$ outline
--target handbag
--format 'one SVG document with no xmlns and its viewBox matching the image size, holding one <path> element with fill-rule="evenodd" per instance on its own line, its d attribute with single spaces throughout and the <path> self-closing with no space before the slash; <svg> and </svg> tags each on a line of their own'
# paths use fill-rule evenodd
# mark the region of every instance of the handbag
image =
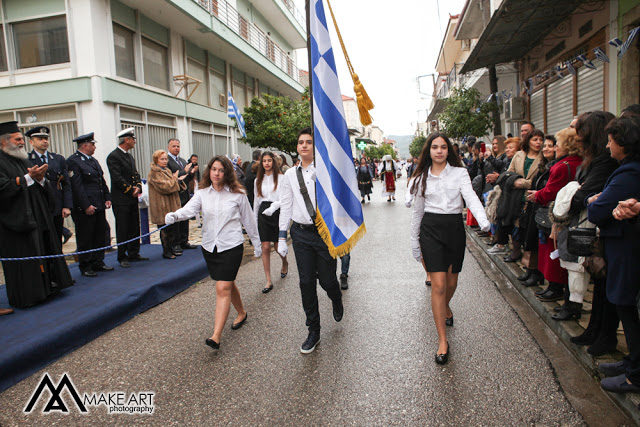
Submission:
<svg viewBox="0 0 640 427">
<path fill-rule="evenodd" d="M 548 235 L 550 235 L 552 230 L 552 223 L 549 217 L 549 208 L 543 207 L 539 207 L 535 214 L 534 219 L 538 229 Z"/>
<path fill-rule="evenodd" d="M 597 228 L 582 228 L 578 226 L 587 220 L 586 217 L 574 227 L 568 227 L 567 250 L 570 254 L 588 257 L 593 255 L 595 250 L 595 245 L 598 241 Z"/>
</svg>

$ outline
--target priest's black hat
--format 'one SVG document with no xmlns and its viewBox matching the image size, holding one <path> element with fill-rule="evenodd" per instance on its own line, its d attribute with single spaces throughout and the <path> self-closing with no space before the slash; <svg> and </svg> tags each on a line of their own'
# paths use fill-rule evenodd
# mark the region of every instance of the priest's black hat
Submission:
<svg viewBox="0 0 640 427">
<path fill-rule="evenodd" d="M 17 121 L 10 121 L 8 122 L 0 123 L 0 135 L 12 134 L 13 133 L 21 132 L 19 127 Z"/>
<path fill-rule="evenodd" d="M 79 136 L 72 140 L 75 142 L 79 145 L 83 143 L 91 142 L 95 142 L 94 137 L 94 132 L 91 132 L 91 133 Z"/>
</svg>

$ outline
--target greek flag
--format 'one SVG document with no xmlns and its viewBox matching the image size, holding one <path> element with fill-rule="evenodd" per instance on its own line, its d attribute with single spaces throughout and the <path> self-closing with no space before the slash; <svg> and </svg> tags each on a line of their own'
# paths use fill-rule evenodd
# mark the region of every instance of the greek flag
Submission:
<svg viewBox="0 0 640 427">
<path fill-rule="evenodd" d="M 608 57 L 600 47 L 596 47 L 593 51 L 597 58 L 603 62 L 607 62 L 608 63 L 610 62 Z"/>
<path fill-rule="evenodd" d="M 584 54 L 580 54 L 575 58 L 581 61 L 582 61 L 585 66 L 586 67 L 592 69 L 596 69 L 596 67 L 591 60 L 587 59 L 586 55 Z"/>
<path fill-rule="evenodd" d="M 618 37 L 611 39 L 608 43 L 618 49 L 623 45 L 623 43 Z"/>
<path fill-rule="evenodd" d="M 244 120 L 232 96 L 231 92 L 228 92 L 228 117 L 236 119 L 237 126 L 242 136 L 245 137 L 247 136 L 245 131 L 244 124 Z"/>
<path fill-rule="evenodd" d="M 618 58 L 621 59 L 624 55 L 636 37 L 639 31 L 640 31 L 640 27 L 637 27 L 632 30 L 631 30 L 628 38 L 624 43 L 623 45 L 619 47 Z"/>
<path fill-rule="evenodd" d="M 568 61 L 566 61 L 566 66 L 568 70 L 572 75 L 576 75 L 576 71 L 572 64 L 570 60 Z"/>
<path fill-rule="evenodd" d="M 347 127 L 334 57 L 322 0 L 309 0 L 310 26 L 310 43 L 312 86 L 316 179 L 317 214 L 316 223 L 320 234 L 333 257 L 342 256 L 350 252 L 354 245 L 366 232 Z"/>
</svg>

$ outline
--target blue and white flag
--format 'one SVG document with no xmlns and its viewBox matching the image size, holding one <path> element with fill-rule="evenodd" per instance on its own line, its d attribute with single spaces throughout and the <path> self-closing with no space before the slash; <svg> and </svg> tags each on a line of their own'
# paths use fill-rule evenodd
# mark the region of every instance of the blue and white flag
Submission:
<svg viewBox="0 0 640 427">
<path fill-rule="evenodd" d="M 228 92 L 228 117 L 236 119 L 237 126 L 242 136 L 244 137 L 248 136 L 246 134 L 244 124 L 245 126 L 244 120 L 232 96 L 231 92 Z"/>
<path fill-rule="evenodd" d="M 616 37 L 616 38 L 611 39 L 608 43 L 613 46 L 619 49 L 623 44 L 623 43 L 620 39 Z"/>
<path fill-rule="evenodd" d="M 591 60 L 587 59 L 586 55 L 584 54 L 580 54 L 575 58 L 581 61 L 582 61 L 585 66 L 586 67 L 590 69 L 595 69 L 597 68 L 593 63 Z"/>
<path fill-rule="evenodd" d="M 566 66 L 568 70 L 572 75 L 576 75 L 576 71 L 572 64 L 570 60 L 569 60 L 567 61 L 566 62 Z"/>
<path fill-rule="evenodd" d="M 600 47 L 596 47 L 593 51 L 597 58 L 603 62 L 607 62 L 608 63 L 610 62 L 608 57 L 605 53 Z"/>
<path fill-rule="evenodd" d="M 619 49 L 618 54 L 618 58 L 621 59 L 624 55 L 636 37 L 639 31 L 640 31 L 640 27 L 637 27 L 632 30 L 631 30 L 628 38 L 624 43 L 623 45 L 618 48 Z"/>
<path fill-rule="evenodd" d="M 334 57 L 322 0 L 309 0 L 311 70 L 312 86 L 316 180 L 317 211 L 316 222 L 319 232 L 333 257 L 342 256 L 350 252 L 357 242 L 366 232 L 347 127 Z"/>
<path fill-rule="evenodd" d="M 563 79 L 564 77 L 563 72 L 561 66 L 560 67 L 559 65 L 555 67 L 555 71 L 557 75 L 560 79 Z"/>
</svg>

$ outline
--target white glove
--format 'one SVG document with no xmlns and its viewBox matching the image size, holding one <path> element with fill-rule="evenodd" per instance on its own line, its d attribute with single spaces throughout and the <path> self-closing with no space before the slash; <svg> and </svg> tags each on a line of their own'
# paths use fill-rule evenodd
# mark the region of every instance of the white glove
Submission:
<svg viewBox="0 0 640 427">
<path fill-rule="evenodd" d="M 405 202 L 405 205 L 407 208 L 411 208 L 411 202 Z"/>
<path fill-rule="evenodd" d="M 262 251 L 261 247 L 254 247 L 254 257 L 259 258 L 262 256 Z"/>
<path fill-rule="evenodd" d="M 488 232 L 489 232 L 491 228 L 491 224 L 487 222 L 486 224 L 481 227 L 481 231 Z"/>
<path fill-rule="evenodd" d="M 273 205 L 263 211 L 262 214 L 269 217 L 273 215 L 277 209 Z"/>
<path fill-rule="evenodd" d="M 420 264 L 422 260 L 422 255 L 420 246 L 419 241 L 412 241 L 412 255 Z"/>
<path fill-rule="evenodd" d="M 280 256 L 285 257 L 288 253 L 288 248 L 287 244 L 286 239 L 282 238 L 279 238 L 278 243 L 278 247 L 277 251 Z"/>
<path fill-rule="evenodd" d="M 177 218 L 176 214 L 172 212 L 170 212 L 165 215 L 165 223 L 166 225 L 170 225 L 175 223 Z"/>
</svg>

